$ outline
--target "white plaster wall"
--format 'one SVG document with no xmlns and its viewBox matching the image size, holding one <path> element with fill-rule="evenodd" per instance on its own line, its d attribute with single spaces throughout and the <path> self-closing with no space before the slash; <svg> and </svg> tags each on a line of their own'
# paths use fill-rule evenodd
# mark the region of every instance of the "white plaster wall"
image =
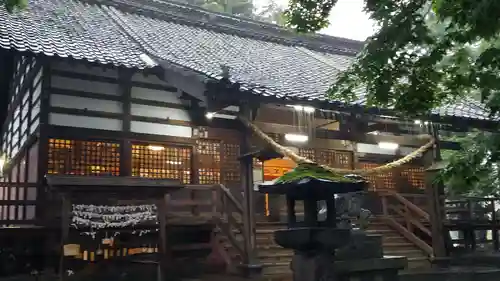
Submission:
<svg viewBox="0 0 500 281">
<path fill-rule="evenodd" d="M 151 134 L 160 135 L 174 136 L 179 137 L 192 137 L 192 127 L 174 125 L 162 124 L 151 123 L 147 122 L 133 121 L 131 123 L 131 131 L 137 133 Z"/>
<path fill-rule="evenodd" d="M 61 61 L 60 62 L 56 62 L 51 65 L 52 69 L 55 70 L 65 71 L 83 74 L 95 75 L 107 77 L 118 77 L 118 72 L 116 69 L 97 66 L 90 66 L 80 63 L 70 63 L 65 62 Z"/>
<path fill-rule="evenodd" d="M 182 104 L 182 102 L 179 98 L 179 94 L 176 92 L 172 92 L 161 90 L 151 89 L 139 87 L 132 87 L 131 92 L 131 96 L 132 98 L 148 100 L 165 102 L 177 104 Z"/>
<path fill-rule="evenodd" d="M 104 118 L 98 117 L 78 116 L 74 115 L 54 113 L 49 113 L 49 123 L 54 125 L 74 127 L 83 128 L 98 129 L 116 131 L 122 131 L 122 121 L 117 119 Z"/>
<path fill-rule="evenodd" d="M 121 102 L 90 98 L 82 97 L 76 97 L 72 96 L 55 94 L 50 94 L 50 105 L 57 107 L 79 109 L 85 109 L 95 111 L 114 113 L 123 113 L 123 107 Z"/>
<path fill-rule="evenodd" d="M 116 84 L 104 82 L 93 81 L 64 77 L 55 75 L 51 77 L 51 87 L 54 88 L 70 90 L 88 92 L 100 94 L 118 96 L 118 85 Z"/>
<path fill-rule="evenodd" d="M 159 118 L 186 121 L 190 121 L 189 113 L 185 110 L 174 108 L 169 108 L 154 106 L 138 104 L 131 104 L 131 114 L 135 116 L 139 116 Z"/>
</svg>

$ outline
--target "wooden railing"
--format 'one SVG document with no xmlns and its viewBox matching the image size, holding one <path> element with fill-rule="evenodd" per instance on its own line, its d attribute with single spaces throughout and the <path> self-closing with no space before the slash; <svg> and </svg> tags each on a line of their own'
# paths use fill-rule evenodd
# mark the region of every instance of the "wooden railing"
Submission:
<svg viewBox="0 0 500 281">
<path fill-rule="evenodd" d="M 429 214 L 421 208 L 400 194 L 390 191 L 380 193 L 382 201 L 383 214 L 387 224 L 397 231 L 407 239 L 430 256 L 433 256 L 433 250 L 431 246 L 416 234 L 418 229 L 423 235 L 425 240 L 431 241 L 432 237 L 431 231 L 425 224 L 429 224 Z"/>
<path fill-rule="evenodd" d="M 201 220 L 210 221 L 214 223 L 216 227 L 212 239 L 212 248 L 217 251 L 220 257 L 224 260 L 229 271 L 233 270 L 237 264 L 244 261 L 247 256 L 248 246 L 245 245 L 248 237 L 244 230 L 242 221 L 243 213 L 243 208 L 240 202 L 231 192 L 228 188 L 221 184 L 214 185 L 187 185 L 186 189 L 189 195 L 189 199 L 170 199 L 169 205 L 175 209 L 182 208 L 189 209 L 187 213 L 178 219 L 196 221 L 198 217 Z M 229 246 L 235 251 L 234 255 L 228 252 L 225 239 L 229 242 Z M 197 194 L 210 192 L 210 196 L 197 196 Z M 171 214 L 181 214 L 178 211 Z"/>
<path fill-rule="evenodd" d="M 218 185 L 219 205 L 218 211 L 219 215 L 217 221 L 217 226 L 230 243 L 232 247 L 236 252 L 236 256 L 227 261 L 228 266 L 233 267 L 235 263 L 242 262 L 247 255 L 246 251 L 245 242 L 249 238 L 247 233 L 245 233 L 242 222 L 243 208 L 241 204 L 233 195 L 228 188 L 223 185 Z M 242 239 L 237 239 L 239 234 Z"/>
<path fill-rule="evenodd" d="M 466 198 L 454 199 L 445 201 L 445 211 L 446 217 L 444 223 L 444 228 L 450 235 L 448 244 L 451 249 L 458 248 L 462 248 L 467 251 L 474 251 L 479 243 L 483 251 L 488 248 L 493 251 L 500 251 L 500 240 L 499 236 L 500 224 L 500 214 L 498 210 L 500 207 L 500 198 L 464 197 Z M 456 237 L 451 237 L 451 232 L 456 232 Z M 493 245 L 489 246 L 487 245 L 492 242 Z"/>
</svg>

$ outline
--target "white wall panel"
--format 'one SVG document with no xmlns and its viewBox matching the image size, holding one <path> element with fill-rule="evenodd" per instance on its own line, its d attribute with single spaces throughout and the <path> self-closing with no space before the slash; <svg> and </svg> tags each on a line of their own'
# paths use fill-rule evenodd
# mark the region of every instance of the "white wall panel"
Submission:
<svg viewBox="0 0 500 281">
<path fill-rule="evenodd" d="M 40 107 L 41 105 L 40 98 L 33 106 L 31 113 L 32 119 L 35 115 L 36 117 L 40 112 Z"/>
<path fill-rule="evenodd" d="M 33 102 L 37 100 L 41 93 L 42 89 L 42 83 L 39 83 L 37 87 L 35 88 L 34 89 L 33 95 L 32 96 L 32 100 Z"/>
<path fill-rule="evenodd" d="M 151 117 L 169 119 L 175 120 L 190 121 L 190 117 L 186 110 L 171 108 L 160 107 L 147 105 L 135 104 L 131 104 L 131 114 L 135 116 Z"/>
<path fill-rule="evenodd" d="M 33 85 L 37 85 L 39 84 L 43 74 L 43 68 L 40 68 L 34 79 L 33 84 Z"/>
<path fill-rule="evenodd" d="M 168 84 L 164 81 L 158 78 L 157 76 L 153 75 L 148 75 L 146 76 L 140 73 L 135 73 L 132 77 L 132 81 L 136 82 L 140 82 L 153 84 L 165 86 L 168 86 Z"/>
<path fill-rule="evenodd" d="M 38 127 L 39 125 L 39 116 L 35 116 L 35 119 L 33 121 L 30 126 L 29 133 L 30 134 L 34 133 Z"/>
<path fill-rule="evenodd" d="M 64 126 L 85 128 L 100 129 L 105 130 L 120 131 L 122 128 L 122 121 L 117 119 L 104 118 L 98 117 L 94 117 L 80 116 L 64 114 L 54 113 L 49 113 L 49 123 L 53 125 L 57 125 Z"/>
<path fill-rule="evenodd" d="M 118 85 L 113 83 L 100 82 L 96 81 L 92 81 L 80 79 L 70 78 L 55 75 L 51 77 L 51 87 L 61 89 L 81 91 L 115 96 L 119 95 L 118 90 Z"/>
<path fill-rule="evenodd" d="M 134 98 L 140 99 L 157 101 L 173 103 L 177 104 L 181 104 L 182 102 L 179 98 L 179 94 L 175 92 L 171 92 L 160 90 L 150 89 L 139 87 L 132 87 L 131 92 L 131 97 Z"/>
<path fill-rule="evenodd" d="M 131 121 L 131 130 L 132 132 L 149 134 L 162 135 L 174 136 L 181 137 L 192 137 L 192 127 L 174 125 L 162 124 L 157 124 L 153 123 L 136 121 Z"/>
<path fill-rule="evenodd" d="M 68 95 L 50 94 L 50 104 L 51 106 L 67 108 L 82 109 L 105 112 L 116 113 L 122 113 L 122 104 L 121 102 L 90 98 L 69 96 Z"/>
<path fill-rule="evenodd" d="M 64 62 L 56 62 L 52 64 L 52 69 L 57 70 L 85 74 L 95 75 L 109 77 L 118 77 L 118 71 L 115 69 L 99 67 L 84 65 L 86 64 L 76 63 L 71 64 Z"/>
</svg>

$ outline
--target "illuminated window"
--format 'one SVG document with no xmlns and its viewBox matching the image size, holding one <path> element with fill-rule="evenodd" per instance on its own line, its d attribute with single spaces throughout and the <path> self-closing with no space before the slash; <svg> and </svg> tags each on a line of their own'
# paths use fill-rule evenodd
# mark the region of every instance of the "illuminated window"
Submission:
<svg viewBox="0 0 500 281">
<path fill-rule="evenodd" d="M 221 182 L 221 142 L 213 140 L 197 140 L 197 151 L 199 159 L 199 166 L 198 170 L 199 182 L 201 184 L 217 184 Z"/>
<path fill-rule="evenodd" d="M 318 158 L 317 161 L 321 164 L 323 164 L 331 167 L 347 169 L 352 169 L 352 154 L 351 152 L 347 152 L 331 150 L 320 150 L 318 154 Z"/>
<path fill-rule="evenodd" d="M 386 172 L 384 173 L 379 173 L 381 174 L 363 176 L 365 179 L 369 181 L 370 185 L 370 190 L 376 191 L 379 190 L 394 190 L 396 186 L 396 184 L 393 177 L 393 172 Z M 381 164 L 362 162 L 360 164 L 360 168 L 365 169 L 371 169 L 380 166 Z"/>
<path fill-rule="evenodd" d="M 238 183 L 240 180 L 240 162 L 238 158 L 240 152 L 240 148 L 239 144 L 225 143 L 223 145 L 223 165 L 222 169 L 223 173 L 223 178 L 222 180 L 224 184 L 234 183 Z"/>
<path fill-rule="evenodd" d="M 415 188 L 422 189 L 426 188 L 425 187 L 425 173 L 423 168 L 421 167 L 407 167 L 402 171 L 401 176 L 405 177 L 409 184 Z"/>
<path fill-rule="evenodd" d="M 299 155 L 303 157 L 305 157 L 313 161 L 316 161 L 315 149 L 305 148 L 299 148 Z"/>
<path fill-rule="evenodd" d="M 180 180 L 184 183 L 191 183 L 191 150 L 189 147 L 169 146 L 146 144 L 132 144 L 132 176 L 151 178 L 172 179 Z"/>
<path fill-rule="evenodd" d="M 120 172 L 120 148 L 119 144 L 99 141 L 84 141 L 56 139 L 49 139 L 48 166 L 48 174 L 67 174 L 76 175 L 99 176 L 107 175 L 112 176 L 119 176 Z"/>
</svg>

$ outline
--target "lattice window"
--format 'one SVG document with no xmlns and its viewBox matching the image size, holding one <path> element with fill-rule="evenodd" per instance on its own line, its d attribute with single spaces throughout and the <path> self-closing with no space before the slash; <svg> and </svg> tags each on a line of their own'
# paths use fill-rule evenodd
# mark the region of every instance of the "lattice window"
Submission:
<svg viewBox="0 0 500 281">
<path fill-rule="evenodd" d="M 425 188 L 425 173 L 423 168 L 421 167 L 406 167 L 401 173 L 401 175 L 407 179 L 408 183 L 410 183 L 414 188 L 423 189 Z"/>
<path fill-rule="evenodd" d="M 132 144 L 132 176 L 151 178 L 173 179 L 180 180 L 184 183 L 191 183 L 191 149 L 188 147 L 141 144 Z"/>
<path fill-rule="evenodd" d="M 299 148 L 299 152 L 298 150 L 299 155 L 307 158 L 313 161 L 317 161 L 316 160 L 315 150 L 310 148 Z"/>
<path fill-rule="evenodd" d="M 239 144 L 225 143 L 223 145 L 223 165 L 222 169 L 223 173 L 223 179 L 224 183 L 235 182 L 240 182 L 240 164 L 238 158 L 240 152 L 240 148 Z"/>
<path fill-rule="evenodd" d="M 210 140 L 197 140 L 197 151 L 199 159 L 198 175 L 200 184 L 216 184 L 221 182 L 221 145 L 220 141 Z"/>
<path fill-rule="evenodd" d="M 391 172 L 381 173 L 383 174 L 369 175 L 363 177 L 370 183 L 370 190 L 376 191 L 377 190 L 382 190 L 395 189 L 396 185 L 393 178 L 393 173 Z M 370 169 L 379 166 L 380 164 L 362 162 L 358 164 L 361 169 Z"/>
<path fill-rule="evenodd" d="M 97 176 L 106 175 L 119 176 L 120 172 L 120 148 L 119 144 L 115 143 L 99 141 L 84 141 L 56 139 L 49 139 L 48 166 L 48 174 L 65 174 L 78 175 Z"/>
<path fill-rule="evenodd" d="M 320 150 L 318 153 L 318 157 L 317 161 L 321 164 L 322 164 L 337 168 L 351 169 L 352 167 L 352 153 L 350 152 L 346 152 L 331 150 Z"/>
</svg>

